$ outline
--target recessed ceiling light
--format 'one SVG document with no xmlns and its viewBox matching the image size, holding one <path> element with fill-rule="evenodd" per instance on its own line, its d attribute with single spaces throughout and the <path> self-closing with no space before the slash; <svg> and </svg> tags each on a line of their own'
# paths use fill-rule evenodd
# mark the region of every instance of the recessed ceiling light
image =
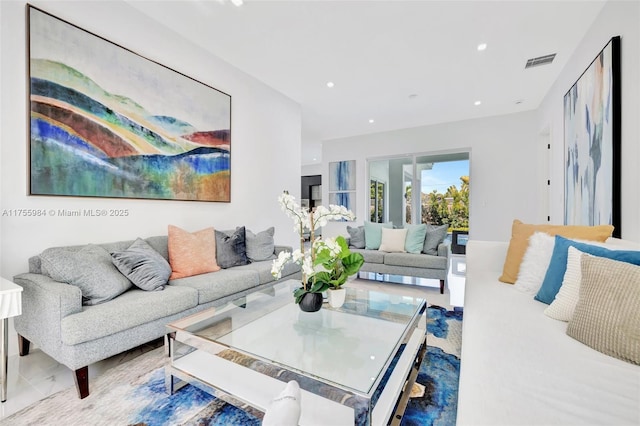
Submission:
<svg viewBox="0 0 640 426">
<path fill-rule="evenodd" d="M 317 158 L 313 158 L 313 161 L 317 161 Z"/>
<path fill-rule="evenodd" d="M 373 123 L 376 121 L 373 119 L 369 119 L 369 123 Z"/>
<path fill-rule="evenodd" d="M 482 102 L 478 100 L 474 102 L 474 105 L 477 106 L 481 105 Z"/>
<path fill-rule="evenodd" d="M 243 4 L 243 0 L 230 0 L 232 4 L 233 4 L 238 7 L 242 6 Z"/>
<path fill-rule="evenodd" d="M 482 43 L 478 45 L 477 48 L 478 51 L 483 51 L 487 48 L 487 44 L 486 43 Z"/>
<path fill-rule="evenodd" d="M 330 81 L 326 83 L 327 87 L 332 88 L 336 85 L 332 82 Z"/>
</svg>

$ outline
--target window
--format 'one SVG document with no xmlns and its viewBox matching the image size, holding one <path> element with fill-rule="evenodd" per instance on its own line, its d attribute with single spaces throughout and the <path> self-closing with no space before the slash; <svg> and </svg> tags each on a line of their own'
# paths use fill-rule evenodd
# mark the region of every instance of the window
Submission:
<svg viewBox="0 0 640 426">
<path fill-rule="evenodd" d="M 393 222 L 396 227 L 407 224 L 428 223 L 433 224 L 448 224 L 450 229 L 468 230 L 469 176 L 469 152 L 444 154 L 419 154 L 393 158 L 369 160 L 370 195 L 370 221 L 375 222 Z"/>
</svg>

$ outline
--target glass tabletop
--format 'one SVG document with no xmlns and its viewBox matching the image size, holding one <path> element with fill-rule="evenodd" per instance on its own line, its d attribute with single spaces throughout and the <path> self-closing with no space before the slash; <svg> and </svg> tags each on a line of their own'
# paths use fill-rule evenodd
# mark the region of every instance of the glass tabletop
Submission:
<svg viewBox="0 0 640 426">
<path fill-rule="evenodd" d="M 292 291 L 300 285 L 296 280 L 282 282 L 272 288 L 247 295 L 220 308 L 215 308 L 190 317 L 171 326 L 213 342 L 342 388 L 370 395 L 401 344 L 420 314 L 424 312 L 425 299 L 395 295 L 376 291 L 348 288 L 345 304 L 340 308 L 334 309 L 325 303 L 320 311 L 312 313 L 303 312 L 293 301 Z"/>
</svg>

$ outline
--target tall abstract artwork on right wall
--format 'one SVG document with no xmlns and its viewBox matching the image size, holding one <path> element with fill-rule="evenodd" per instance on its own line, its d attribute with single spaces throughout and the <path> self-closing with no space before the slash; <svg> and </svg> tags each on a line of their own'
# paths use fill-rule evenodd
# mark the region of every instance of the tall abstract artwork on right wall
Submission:
<svg viewBox="0 0 640 426">
<path fill-rule="evenodd" d="M 611 224 L 615 227 L 613 236 L 620 237 L 621 208 L 620 173 L 620 128 L 620 37 L 613 37 L 564 96 L 565 193 L 564 223 L 574 225 L 588 225 Z"/>
</svg>

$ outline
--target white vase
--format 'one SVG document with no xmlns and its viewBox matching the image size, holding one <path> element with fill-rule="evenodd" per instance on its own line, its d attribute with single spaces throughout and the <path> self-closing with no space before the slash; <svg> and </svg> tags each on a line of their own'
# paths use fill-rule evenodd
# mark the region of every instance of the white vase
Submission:
<svg viewBox="0 0 640 426">
<path fill-rule="evenodd" d="M 341 288 L 339 289 L 329 289 L 327 292 L 329 305 L 334 308 L 339 308 L 344 304 L 346 295 L 346 289 Z"/>
</svg>

